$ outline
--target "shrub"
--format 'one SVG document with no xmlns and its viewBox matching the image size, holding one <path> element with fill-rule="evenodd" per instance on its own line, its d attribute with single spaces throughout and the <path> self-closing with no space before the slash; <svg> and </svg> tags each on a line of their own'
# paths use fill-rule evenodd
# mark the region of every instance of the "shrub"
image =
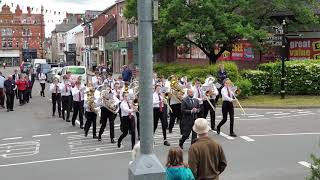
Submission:
<svg viewBox="0 0 320 180">
<path fill-rule="evenodd" d="M 255 95 L 266 94 L 271 92 L 272 80 L 270 77 L 269 73 L 265 71 L 255 70 L 246 70 L 241 72 L 241 74 L 243 78 L 250 80 L 253 86 L 252 87 L 252 94 Z"/>
<path fill-rule="evenodd" d="M 234 85 L 238 87 L 241 91 L 240 96 L 239 94 L 239 98 L 246 98 L 250 96 L 251 94 L 252 96 L 252 84 L 250 80 L 246 79 L 240 79 L 240 80 L 234 83 Z"/>
</svg>

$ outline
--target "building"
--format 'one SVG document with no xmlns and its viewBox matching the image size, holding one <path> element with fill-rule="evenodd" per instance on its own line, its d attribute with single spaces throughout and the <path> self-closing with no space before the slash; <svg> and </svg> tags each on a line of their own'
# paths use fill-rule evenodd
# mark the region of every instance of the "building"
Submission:
<svg viewBox="0 0 320 180">
<path fill-rule="evenodd" d="M 30 7 L 27 7 L 27 13 L 23 13 L 19 6 L 16 7 L 15 12 L 11 12 L 9 5 L 3 5 L 0 14 L 0 44 L 1 42 L 0 51 L 0 63 L 6 62 L 9 65 L 17 65 L 23 61 L 27 61 L 34 58 L 44 58 L 44 50 L 43 46 L 45 35 L 45 28 L 43 12 L 43 7 L 41 10 L 41 14 L 31 14 L 31 10 Z"/>
<path fill-rule="evenodd" d="M 82 24 L 79 24 L 79 25 L 68 31 L 63 35 L 65 35 L 64 42 L 65 45 L 64 50 L 64 59 L 67 65 L 84 65 L 84 61 L 82 52 L 84 47 L 84 41 L 83 28 Z"/>
</svg>

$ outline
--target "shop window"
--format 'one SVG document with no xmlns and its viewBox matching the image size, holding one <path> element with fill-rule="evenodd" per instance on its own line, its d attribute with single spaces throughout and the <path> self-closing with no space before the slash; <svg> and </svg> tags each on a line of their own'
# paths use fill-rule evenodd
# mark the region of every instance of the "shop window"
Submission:
<svg viewBox="0 0 320 180">
<path fill-rule="evenodd" d="M 2 38 L 2 47 L 4 48 L 8 47 L 7 46 L 6 38 Z"/>
<path fill-rule="evenodd" d="M 120 26 L 120 37 L 124 37 L 124 23 L 122 20 L 120 23 L 121 28 Z"/>
<path fill-rule="evenodd" d="M 8 47 L 10 48 L 14 47 L 13 46 L 12 38 L 8 38 Z"/>
</svg>

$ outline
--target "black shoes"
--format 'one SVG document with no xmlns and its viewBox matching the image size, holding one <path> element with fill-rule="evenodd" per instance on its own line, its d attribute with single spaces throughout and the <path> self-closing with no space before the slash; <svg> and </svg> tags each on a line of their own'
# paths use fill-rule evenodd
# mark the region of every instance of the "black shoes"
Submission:
<svg viewBox="0 0 320 180">
<path fill-rule="evenodd" d="M 83 125 L 80 125 L 80 129 L 84 129 Z"/>
<path fill-rule="evenodd" d="M 66 122 L 72 122 L 70 120 L 66 120 Z"/>
<path fill-rule="evenodd" d="M 234 133 L 230 133 L 230 136 L 232 137 L 236 137 L 238 136 Z"/>
<path fill-rule="evenodd" d="M 164 145 L 166 146 L 170 146 L 170 143 L 168 141 L 164 141 Z"/>
<path fill-rule="evenodd" d="M 88 136 L 88 132 L 85 132 L 85 135 L 83 136 L 87 137 Z"/>
<path fill-rule="evenodd" d="M 116 143 L 114 139 L 111 139 L 111 143 L 114 144 Z M 100 139 L 101 139 L 101 138 L 100 137 Z"/>
<path fill-rule="evenodd" d="M 93 136 L 93 139 L 100 139 L 96 136 Z"/>
<path fill-rule="evenodd" d="M 221 128 L 217 127 L 217 134 L 220 134 L 220 129 Z"/>
<path fill-rule="evenodd" d="M 98 138 L 98 141 L 101 141 L 101 138 Z"/>
<path fill-rule="evenodd" d="M 172 133 L 172 129 L 169 129 L 169 133 L 171 134 Z"/>
<path fill-rule="evenodd" d="M 8 112 L 10 112 L 9 108 L 7 111 Z"/>
<path fill-rule="evenodd" d="M 121 143 L 118 142 L 117 145 L 118 149 L 119 148 L 121 147 Z"/>
</svg>

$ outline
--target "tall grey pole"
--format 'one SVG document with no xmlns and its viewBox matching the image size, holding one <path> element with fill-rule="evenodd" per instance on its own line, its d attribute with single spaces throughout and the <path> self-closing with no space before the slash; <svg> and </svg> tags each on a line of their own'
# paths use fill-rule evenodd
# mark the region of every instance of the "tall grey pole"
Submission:
<svg viewBox="0 0 320 180">
<path fill-rule="evenodd" d="M 129 165 L 129 180 L 166 180 L 165 171 L 162 165 L 153 152 L 153 95 L 152 97 L 153 89 L 152 85 L 153 63 L 152 36 L 152 0 L 138 0 L 138 23 L 139 27 L 138 42 L 138 51 L 140 76 L 139 79 L 139 102 L 140 110 L 139 108 L 140 116 L 140 148 L 141 154 L 133 163 Z"/>
</svg>

